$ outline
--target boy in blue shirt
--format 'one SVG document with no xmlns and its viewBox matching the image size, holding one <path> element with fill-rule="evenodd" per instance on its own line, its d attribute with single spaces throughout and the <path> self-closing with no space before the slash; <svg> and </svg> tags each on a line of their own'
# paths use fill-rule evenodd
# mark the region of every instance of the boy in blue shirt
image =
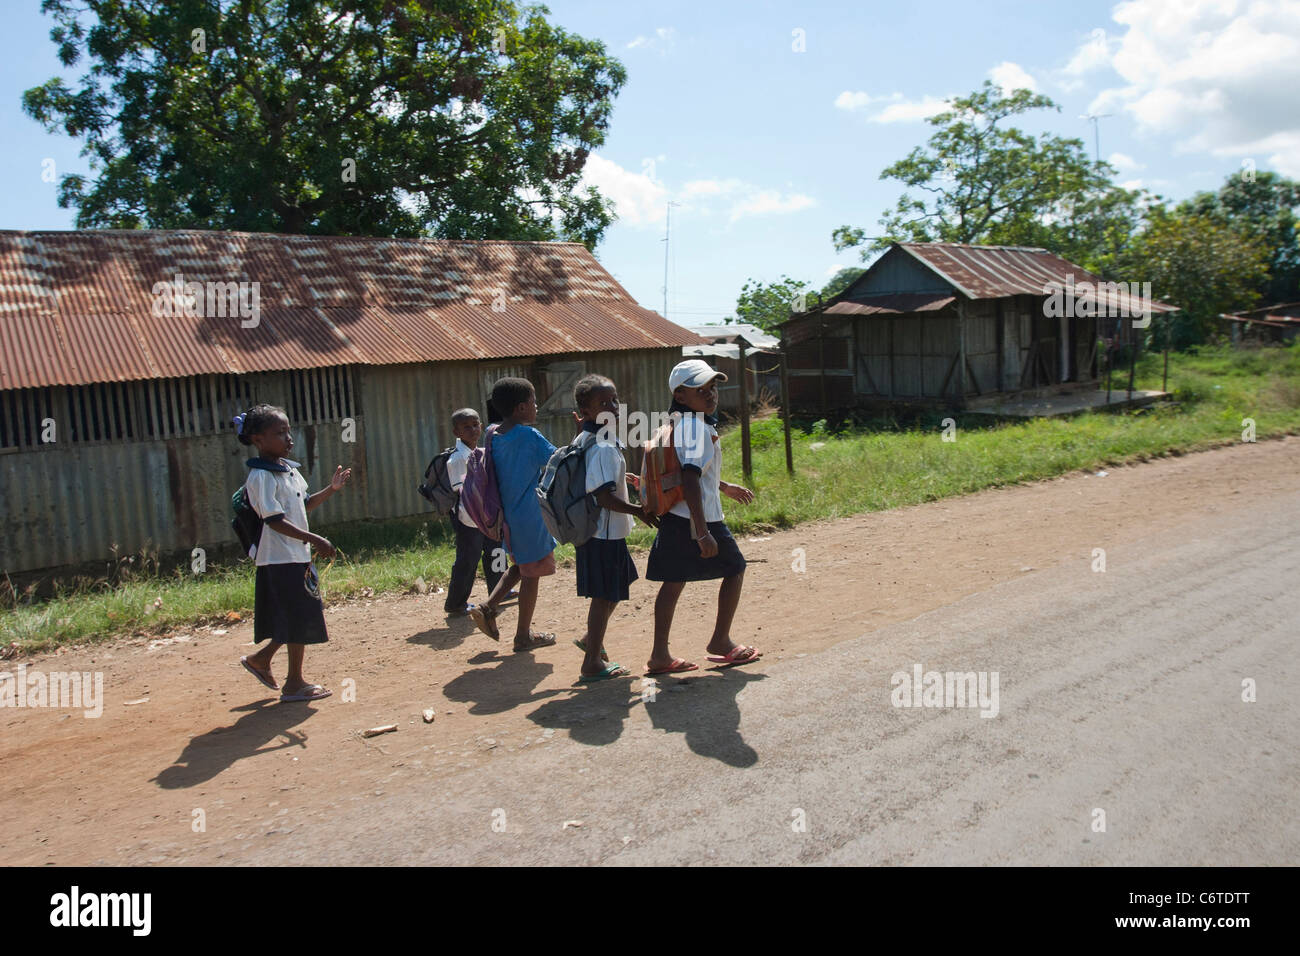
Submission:
<svg viewBox="0 0 1300 956">
<path fill-rule="evenodd" d="M 492 436 L 490 446 L 504 518 L 503 544 L 517 567 L 520 576 L 518 609 L 519 615 L 514 642 L 516 653 L 556 644 L 556 635 L 534 633 L 531 628 L 541 577 L 554 574 L 557 569 L 553 554 L 556 543 L 545 526 L 536 493 L 539 479 L 555 448 L 532 424 L 537 420 L 536 393 L 531 383 L 521 378 L 502 378 L 494 384 L 490 403 L 504 417 Z M 470 610 L 471 617 L 480 630 L 498 641 L 500 636 L 495 619 L 499 614 L 498 606 L 510 588 L 510 574 L 500 580 L 486 601 Z"/>
</svg>

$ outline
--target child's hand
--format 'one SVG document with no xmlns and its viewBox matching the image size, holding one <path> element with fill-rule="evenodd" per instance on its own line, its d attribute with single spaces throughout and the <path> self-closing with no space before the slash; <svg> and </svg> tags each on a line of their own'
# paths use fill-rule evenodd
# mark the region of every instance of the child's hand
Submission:
<svg viewBox="0 0 1300 956">
<path fill-rule="evenodd" d="M 341 465 L 338 465 L 330 484 L 331 488 L 336 491 L 341 489 L 351 477 L 352 472 L 351 468 L 344 469 Z"/>
<path fill-rule="evenodd" d="M 710 558 L 716 556 L 719 550 L 716 542 L 711 533 L 707 532 L 696 541 L 701 551 L 701 557 L 706 558 Z"/>
<path fill-rule="evenodd" d="M 754 493 L 750 490 L 742 486 L 728 483 L 720 483 L 720 491 L 727 496 L 743 504 L 750 504 L 754 499 Z"/>
<path fill-rule="evenodd" d="M 641 511 L 638 516 L 643 523 L 650 527 L 657 529 L 660 525 L 660 517 L 644 511 Z"/>
<path fill-rule="evenodd" d="M 626 473 L 625 478 L 626 482 L 632 486 L 636 490 L 640 491 L 640 480 L 638 475 L 631 473 Z"/>
<path fill-rule="evenodd" d="M 337 550 L 328 539 L 321 536 L 316 536 L 316 540 L 313 543 L 317 551 L 324 556 L 330 558 L 335 557 Z"/>
</svg>

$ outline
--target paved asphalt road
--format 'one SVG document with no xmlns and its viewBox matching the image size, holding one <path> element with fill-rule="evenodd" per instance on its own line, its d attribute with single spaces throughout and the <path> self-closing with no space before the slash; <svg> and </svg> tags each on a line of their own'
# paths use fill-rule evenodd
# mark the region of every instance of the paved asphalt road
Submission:
<svg viewBox="0 0 1300 956">
<path fill-rule="evenodd" d="M 1195 518 L 1172 533 L 1109 551 L 1105 573 L 1095 572 L 1087 549 L 899 625 L 887 627 L 798 659 L 663 682 L 653 701 L 642 701 L 629 680 L 602 686 L 534 713 L 536 745 L 434 782 L 416 773 L 394 778 L 382 793 L 300 822 L 291 843 L 253 844 L 228 854 L 223 862 L 623 864 L 1294 864 L 1300 857 L 1297 661 L 1300 495 L 1289 491 L 1231 513 Z M 904 708 L 891 705 L 892 674 L 925 670 L 997 673 L 998 714 L 987 719 L 973 708 Z M 1245 679 L 1255 682 L 1257 701 L 1242 701 Z"/>
</svg>

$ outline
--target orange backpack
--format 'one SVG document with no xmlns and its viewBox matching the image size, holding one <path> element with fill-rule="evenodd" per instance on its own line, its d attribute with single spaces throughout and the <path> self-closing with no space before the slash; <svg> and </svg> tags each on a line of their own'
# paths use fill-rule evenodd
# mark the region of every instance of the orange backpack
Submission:
<svg viewBox="0 0 1300 956">
<path fill-rule="evenodd" d="M 647 514 L 661 516 L 665 514 L 674 506 L 684 500 L 682 488 L 682 470 L 674 442 L 675 421 L 671 421 L 658 429 L 650 440 L 644 444 L 641 480 L 642 505 Z M 712 440 L 716 443 L 718 439 L 713 435 Z"/>
<path fill-rule="evenodd" d="M 641 480 L 642 505 L 647 514 L 660 516 L 666 513 L 676 504 L 683 500 L 681 467 L 673 442 L 674 422 L 669 422 L 658 429 L 649 441 L 644 444 Z"/>
</svg>

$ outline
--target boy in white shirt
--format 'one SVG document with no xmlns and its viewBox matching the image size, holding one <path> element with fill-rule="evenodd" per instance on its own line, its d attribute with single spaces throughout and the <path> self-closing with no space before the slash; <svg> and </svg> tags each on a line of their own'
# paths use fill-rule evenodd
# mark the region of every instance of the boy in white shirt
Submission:
<svg viewBox="0 0 1300 956">
<path fill-rule="evenodd" d="M 500 545 L 483 535 L 459 501 L 451 518 L 456 540 L 456 556 L 448 585 L 444 610 L 451 615 L 462 616 L 469 611 L 468 599 L 472 591 L 480 558 L 489 595 L 502 576 L 505 554 Z M 462 408 L 453 413 L 451 420 L 457 446 L 447 460 L 447 475 L 453 489 L 459 493 L 465 479 L 469 454 L 476 448 L 482 432 L 481 418 L 473 408 Z"/>
</svg>

